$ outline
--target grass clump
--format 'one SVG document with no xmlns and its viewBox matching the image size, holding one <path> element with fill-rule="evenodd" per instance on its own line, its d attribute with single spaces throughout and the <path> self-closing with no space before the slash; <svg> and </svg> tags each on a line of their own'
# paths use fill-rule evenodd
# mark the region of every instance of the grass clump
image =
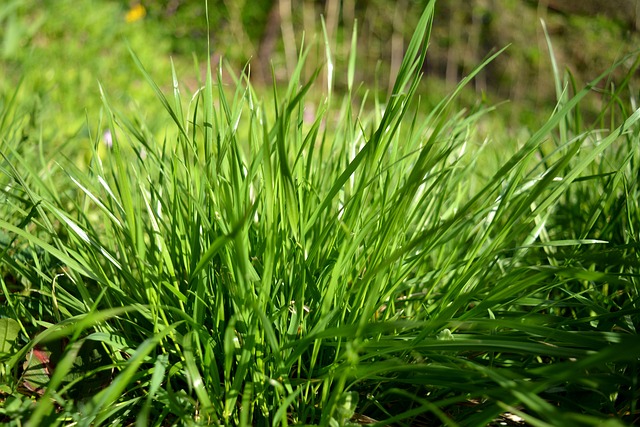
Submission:
<svg viewBox="0 0 640 427">
<path fill-rule="evenodd" d="M 103 93 L 104 114 L 92 139 L 96 149 L 88 173 L 77 171 L 71 161 L 40 169 L 35 155 L 14 148 L 26 124 L 18 105 L 5 101 L 0 122 L 2 199 L 0 226 L 2 265 L 2 421 L 16 425 L 26 418 L 29 424 L 246 425 L 484 425 L 511 414 L 533 425 L 621 425 L 637 421 L 638 381 L 638 192 L 639 110 L 628 112 L 614 130 L 590 130 L 575 119 L 589 87 L 570 98 L 560 84 L 558 107 L 514 155 L 495 166 L 484 153 L 492 148 L 476 141 L 474 127 L 487 110 L 454 113 L 451 102 L 459 89 L 424 117 L 418 114 L 416 92 L 433 16 L 432 2 L 422 16 L 388 99 L 356 111 L 354 96 L 355 48 L 347 69 L 348 93 L 340 100 L 329 89 L 310 120 L 304 113 L 315 79 L 300 81 L 304 52 L 283 97 L 274 91 L 274 105 L 263 104 L 245 79 L 238 79 L 232 92 L 222 83 L 222 69 L 208 72 L 202 88 L 185 104 L 174 72 L 174 92 L 167 98 L 139 64 L 169 116 L 167 137 L 158 141 L 143 125 L 116 111 Z M 104 159 L 98 155 L 103 126 L 108 126 L 113 145 Z"/>
</svg>

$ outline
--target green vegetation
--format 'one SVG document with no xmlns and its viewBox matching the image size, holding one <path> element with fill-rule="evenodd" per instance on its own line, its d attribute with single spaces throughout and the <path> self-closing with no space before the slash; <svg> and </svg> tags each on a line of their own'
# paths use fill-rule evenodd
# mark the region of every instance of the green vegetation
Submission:
<svg viewBox="0 0 640 427">
<path fill-rule="evenodd" d="M 31 92 L 36 74 L 24 75 L 22 86 L 3 85 L 0 109 L 0 422 L 9 425 L 402 425 L 483 425 L 509 419 L 536 426 L 629 425 L 639 421 L 640 233 L 640 111 L 624 96 L 630 77 L 604 97 L 599 115 L 587 121 L 580 108 L 611 70 L 582 90 L 555 66 L 556 107 L 540 113 L 542 125 L 508 148 L 505 135 L 492 135 L 491 106 L 459 110 L 456 99 L 497 54 L 478 65 L 450 94 L 436 102 L 422 100 L 418 92 L 432 26 L 434 2 L 429 2 L 420 18 L 388 97 L 358 85 L 357 32 L 352 34 L 344 67 L 335 68 L 327 32 L 320 42 L 328 65 L 308 74 L 307 61 L 317 45 L 302 46 L 287 86 L 264 93 L 242 76 L 211 65 L 193 95 L 184 96 L 179 81 L 182 62 L 163 63 L 173 81 L 165 87 L 145 65 L 156 62 L 138 53 L 135 40 L 122 67 L 135 67 L 150 89 L 116 79 L 101 86 L 101 107 L 89 103 L 83 116 L 73 116 L 75 98 L 61 117 L 50 104 L 66 91 Z M 90 92 L 90 82 L 73 79 L 81 95 Z M 344 80 L 344 92 L 334 91 L 332 81 Z M 628 77 L 639 67 L 637 57 L 627 57 L 632 63 Z M 26 54 L 16 69 L 37 57 Z M 111 61 L 86 63 L 107 69 Z"/>
</svg>

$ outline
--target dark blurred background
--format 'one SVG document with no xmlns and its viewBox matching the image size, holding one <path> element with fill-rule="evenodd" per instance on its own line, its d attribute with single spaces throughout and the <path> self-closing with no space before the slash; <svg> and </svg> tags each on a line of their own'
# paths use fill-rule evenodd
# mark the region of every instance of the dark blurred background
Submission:
<svg viewBox="0 0 640 427">
<path fill-rule="evenodd" d="M 579 85 L 585 84 L 640 46 L 640 2 L 633 0 L 444 0 L 438 2 L 428 58 L 425 68 L 428 77 L 436 79 L 450 89 L 489 54 L 509 44 L 507 51 L 488 66 L 474 82 L 475 89 L 503 98 L 534 105 L 554 101 L 555 95 L 551 64 L 541 21 L 545 22 L 559 66 L 571 72 Z M 426 0 L 239 0 L 209 0 L 213 55 L 221 55 L 240 66 L 250 61 L 255 82 L 270 81 L 272 64 L 278 78 L 285 81 L 287 72 L 294 64 L 302 34 L 321 34 L 320 16 L 324 17 L 327 31 L 332 42 L 337 63 L 346 61 L 354 21 L 358 22 L 359 79 L 371 83 L 379 72 L 379 78 L 392 80 L 402 58 L 403 51 L 425 4 Z M 142 2 L 151 17 L 165 22 L 174 39 L 173 49 L 182 53 L 201 50 L 207 31 L 203 18 L 204 6 L 202 1 L 168 0 L 148 0 Z M 614 75 L 624 76 L 633 63 L 627 62 Z"/>
</svg>

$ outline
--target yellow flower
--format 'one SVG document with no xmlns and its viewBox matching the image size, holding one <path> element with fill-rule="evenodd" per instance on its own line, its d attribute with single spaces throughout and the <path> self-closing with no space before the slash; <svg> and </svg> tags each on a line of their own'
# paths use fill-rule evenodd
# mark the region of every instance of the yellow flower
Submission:
<svg viewBox="0 0 640 427">
<path fill-rule="evenodd" d="M 143 18 L 146 14 L 146 10 L 142 4 L 138 3 L 137 3 L 128 10 L 125 17 L 125 21 L 128 23 L 134 22 L 139 20 Z"/>
</svg>

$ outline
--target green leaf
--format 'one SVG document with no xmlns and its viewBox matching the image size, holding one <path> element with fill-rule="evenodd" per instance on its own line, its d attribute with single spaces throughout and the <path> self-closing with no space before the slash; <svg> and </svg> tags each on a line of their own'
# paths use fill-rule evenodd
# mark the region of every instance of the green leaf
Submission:
<svg viewBox="0 0 640 427">
<path fill-rule="evenodd" d="M 52 372 L 50 360 L 51 353 L 48 351 L 37 347 L 32 349 L 28 354 L 26 360 L 23 364 L 23 385 L 29 390 L 43 395 L 51 377 Z"/>
<path fill-rule="evenodd" d="M 20 331 L 20 327 L 19 323 L 15 320 L 10 318 L 0 318 L 0 354 L 9 353 L 15 348 L 17 339 L 19 335 Z"/>
</svg>

